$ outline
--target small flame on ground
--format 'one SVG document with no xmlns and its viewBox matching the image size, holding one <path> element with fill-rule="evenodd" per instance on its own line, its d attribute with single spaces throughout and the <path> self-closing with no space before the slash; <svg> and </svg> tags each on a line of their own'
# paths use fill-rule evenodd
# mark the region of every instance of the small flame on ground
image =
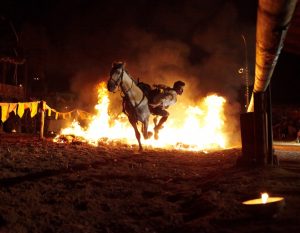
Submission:
<svg viewBox="0 0 300 233">
<path fill-rule="evenodd" d="M 269 197 L 268 193 L 262 193 L 261 195 L 262 203 L 265 204 L 267 203 Z"/>
<path fill-rule="evenodd" d="M 178 113 L 172 114 L 161 131 L 160 130 L 159 140 L 150 139 L 142 141 L 142 144 L 158 148 L 171 148 L 198 151 L 208 149 L 215 149 L 226 148 L 227 142 L 227 138 L 223 128 L 225 123 L 224 106 L 226 100 L 222 97 L 215 95 L 210 95 L 203 100 L 199 105 L 195 106 L 190 105 L 186 107 Z M 70 127 L 63 129 L 60 134 L 54 138 L 54 142 L 62 142 L 59 138 L 63 135 L 74 135 L 83 141 L 93 145 L 98 145 L 99 141 L 108 143 L 114 141 L 118 141 L 129 144 L 137 144 L 133 128 L 129 123 L 125 115 L 121 114 L 115 119 L 111 118 L 108 112 L 110 101 L 106 85 L 103 81 L 98 88 L 98 103 L 95 107 L 97 114 L 93 116 L 91 121 L 86 129 L 80 126 L 79 122 L 74 120 Z M 150 122 L 149 131 L 155 127 Z"/>
</svg>

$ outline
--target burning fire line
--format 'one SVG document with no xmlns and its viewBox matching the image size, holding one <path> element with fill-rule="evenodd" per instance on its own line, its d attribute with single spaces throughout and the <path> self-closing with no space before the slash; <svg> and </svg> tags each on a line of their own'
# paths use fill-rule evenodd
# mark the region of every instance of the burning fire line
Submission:
<svg viewBox="0 0 300 233">
<path fill-rule="evenodd" d="M 180 113 L 172 114 L 166 123 L 164 129 L 160 130 L 159 140 L 149 139 L 142 142 L 144 146 L 159 148 L 167 148 L 197 151 L 204 150 L 226 148 L 227 144 L 226 134 L 223 131 L 225 118 L 224 113 L 224 105 L 226 101 L 224 98 L 216 95 L 211 95 L 206 97 L 202 103 L 197 106 L 186 106 L 184 111 L 180 111 Z M 137 145 L 137 141 L 132 127 L 129 123 L 126 116 L 122 114 L 116 119 L 112 119 L 108 112 L 110 101 L 106 85 L 103 81 L 98 88 L 98 103 L 95 107 L 97 113 L 89 123 L 87 128 L 81 127 L 78 121 L 73 121 L 70 127 L 61 130 L 60 134 L 54 138 L 54 142 L 66 142 L 65 138 L 69 135 L 74 135 L 79 141 L 88 143 L 97 146 L 100 142 L 109 144 L 115 142 L 125 143 L 130 145 L 134 144 Z M 149 130 L 153 130 L 152 119 L 149 120 Z"/>
</svg>

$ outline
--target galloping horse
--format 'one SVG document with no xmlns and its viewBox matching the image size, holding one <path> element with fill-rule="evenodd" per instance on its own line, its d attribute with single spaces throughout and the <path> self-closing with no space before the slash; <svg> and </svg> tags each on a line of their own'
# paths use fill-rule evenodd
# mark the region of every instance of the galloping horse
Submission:
<svg viewBox="0 0 300 233">
<path fill-rule="evenodd" d="M 114 63 L 110 72 L 110 78 L 107 83 L 107 88 L 110 92 L 114 92 L 118 86 L 124 95 L 123 100 L 123 108 L 128 117 L 129 121 L 133 127 L 135 132 L 136 137 L 138 141 L 139 147 L 139 151 L 143 150 L 141 142 L 140 133 L 137 127 L 138 121 L 142 123 L 142 131 L 144 139 L 148 139 L 152 136 L 152 132 L 148 132 L 148 127 L 150 112 L 148 105 L 148 100 L 143 92 L 137 85 L 137 81 L 132 78 L 126 71 L 124 67 L 124 63 L 118 62 L 119 63 Z"/>
</svg>

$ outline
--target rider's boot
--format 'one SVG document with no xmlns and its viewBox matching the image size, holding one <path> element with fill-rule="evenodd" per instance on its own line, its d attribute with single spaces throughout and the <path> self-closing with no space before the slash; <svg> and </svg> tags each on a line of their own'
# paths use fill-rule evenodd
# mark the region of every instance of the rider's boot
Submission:
<svg viewBox="0 0 300 233">
<path fill-rule="evenodd" d="M 159 131 L 160 130 L 164 127 L 162 125 L 158 125 L 154 127 L 154 136 L 155 140 L 158 140 L 159 136 L 158 137 Z"/>
<path fill-rule="evenodd" d="M 167 120 L 168 116 L 163 116 L 160 120 L 158 124 L 155 125 L 154 130 L 154 137 L 157 141 L 159 137 L 158 135 L 160 129 L 161 130 L 163 127 L 163 123 Z"/>
</svg>

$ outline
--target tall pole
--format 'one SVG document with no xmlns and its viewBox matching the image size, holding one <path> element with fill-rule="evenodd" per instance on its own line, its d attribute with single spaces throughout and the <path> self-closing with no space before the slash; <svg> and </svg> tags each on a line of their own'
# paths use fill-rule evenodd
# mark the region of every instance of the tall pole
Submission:
<svg viewBox="0 0 300 233">
<path fill-rule="evenodd" d="M 40 124 L 40 139 L 43 139 L 44 137 L 44 129 L 45 113 L 45 109 L 46 103 L 45 101 L 41 101 L 40 106 L 41 113 Z"/>
<path fill-rule="evenodd" d="M 243 34 L 241 35 L 244 43 L 245 55 L 245 65 L 244 63 L 245 69 L 245 80 L 246 90 L 245 92 L 246 104 L 245 108 L 247 109 L 249 105 L 249 84 L 248 67 L 248 59 L 247 44 L 245 36 Z"/>
</svg>

